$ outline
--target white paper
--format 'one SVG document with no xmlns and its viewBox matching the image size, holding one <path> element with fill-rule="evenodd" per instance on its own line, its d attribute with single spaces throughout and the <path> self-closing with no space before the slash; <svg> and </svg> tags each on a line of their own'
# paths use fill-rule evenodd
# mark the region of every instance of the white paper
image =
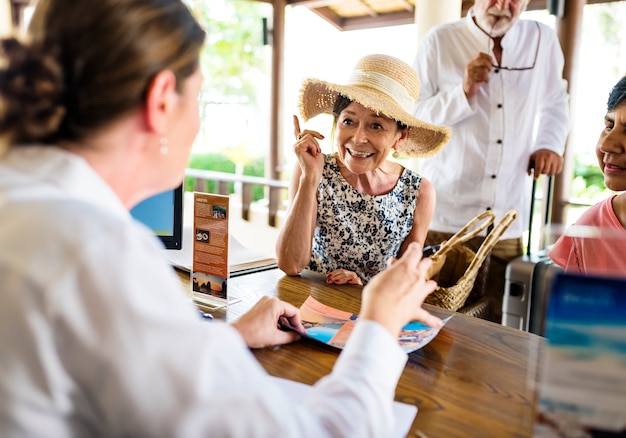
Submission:
<svg viewBox="0 0 626 438">
<path fill-rule="evenodd" d="M 190 271 L 193 259 L 193 233 L 191 227 L 185 226 L 183 229 L 183 239 L 182 248 L 178 250 L 164 250 L 168 261 L 171 265 L 185 271 Z M 248 248 L 244 246 L 231 234 L 229 237 L 229 266 L 233 266 L 271 259 L 268 255 Z"/>
<path fill-rule="evenodd" d="M 394 401 L 393 404 L 393 409 L 396 419 L 395 427 L 394 431 L 389 438 L 405 438 L 408 434 L 418 410 L 416 406 Z M 283 388 L 287 392 L 292 395 L 293 400 L 299 400 L 305 397 L 306 393 L 311 390 L 311 386 L 299 382 L 277 377 L 273 377 Z"/>
</svg>

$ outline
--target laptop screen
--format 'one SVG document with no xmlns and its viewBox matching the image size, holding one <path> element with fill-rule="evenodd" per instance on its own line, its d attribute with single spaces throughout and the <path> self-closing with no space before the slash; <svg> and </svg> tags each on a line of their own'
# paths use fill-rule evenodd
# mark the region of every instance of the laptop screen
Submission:
<svg viewBox="0 0 626 438">
<path fill-rule="evenodd" d="M 131 214 L 134 218 L 153 230 L 156 236 L 158 236 L 167 249 L 182 249 L 182 231 L 183 211 L 182 198 L 183 190 L 182 185 L 175 189 L 170 190 L 154 196 L 143 201 L 131 210 Z"/>
</svg>

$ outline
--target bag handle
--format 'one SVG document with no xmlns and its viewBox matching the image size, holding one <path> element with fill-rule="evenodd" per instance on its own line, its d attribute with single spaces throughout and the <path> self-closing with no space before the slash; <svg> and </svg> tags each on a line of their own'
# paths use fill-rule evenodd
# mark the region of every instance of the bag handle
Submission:
<svg viewBox="0 0 626 438">
<path fill-rule="evenodd" d="M 487 210 L 478 215 L 467 223 L 467 224 L 447 240 L 442 243 L 439 249 L 431 258 L 435 261 L 439 258 L 444 256 L 447 252 L 455 246 L 468 241 L 490 226 L 495 221 L 495 214 L 492 210 Z"/>
<path fill-rule="evenodd" d="M 488 235 L 481 245 L 467 270 L 465 275 L 473 270 L 478 271 L 484 260 L 506 230 L 517 217 L 517 213 L 513 210 L 509 210 L 502 219 L 493 229 Z"/>
</svg>

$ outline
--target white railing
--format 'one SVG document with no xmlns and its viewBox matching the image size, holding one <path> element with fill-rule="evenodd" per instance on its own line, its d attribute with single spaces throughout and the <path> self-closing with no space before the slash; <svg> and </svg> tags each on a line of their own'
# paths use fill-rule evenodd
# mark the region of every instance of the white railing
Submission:
<svg viewBox="0 0 626 438">
<path fill-rule="evenodd" d="M 241 184 L 242 219 L 247 221 L 250 220 L 250 208 L 252 201 L 252 190 L 254 186 L 263 186 L 266 190 L 268 201 L 268 224 L 273 227 L 277 227 L 278 223 L 277 218 L 280 202 L 283 198 L 289 186 L 288 182 L 279 180 L 275 180 L 267 178 L 243 175 L 239 175 L 215 171 L 187 168 L 185 172 L 185 176 L 193 179 L 194 190 L 206 193 L 208 181 L 216 181 L 218 194 L 229 195 L 228 183 L 234 183 Z"/>
</svg>

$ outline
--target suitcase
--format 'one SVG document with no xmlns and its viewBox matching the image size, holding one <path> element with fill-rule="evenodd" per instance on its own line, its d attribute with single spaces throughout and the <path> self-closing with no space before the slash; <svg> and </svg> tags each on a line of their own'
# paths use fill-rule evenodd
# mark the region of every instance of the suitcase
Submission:
<svg viewBox="0 0 626 438">
<path fill-rule="evenodd" d="M 547 249 L 535 255 L 524 255 L 511 261 L 507 266 L 505 276 L 505 290 L 503 299 L 502 318 L 502 325 L 516 328 L 543 336 L 544 330 L 543 324 L 546 306 L 549 298 L 549 294 L 556 274 L 563 269 L 552 262 L 547 255 Z"/>
<path fill-rule="evenodd" d="M 531 236 L 533 220 L 536 185 L 536 181 L 533 177 L 531 196 L 530 221 L 526 254 L 511 261 L 507 266 L 505 273 L 505 289 L 503 298 L 502 317 L 502 325 L 512 327 L 540 335 L 543 335 L 543 324 L 547 302 L 556 273 L 563 270 L 552 262 L 547 255 L 548 249 L 544 248 L 533 254 L 531 250 Z M 545 200 L 543 204 L 544 214 L 544 226 L 549 223 L 552 185 L 552 177 L 548 178 Z"/>
</svg>

